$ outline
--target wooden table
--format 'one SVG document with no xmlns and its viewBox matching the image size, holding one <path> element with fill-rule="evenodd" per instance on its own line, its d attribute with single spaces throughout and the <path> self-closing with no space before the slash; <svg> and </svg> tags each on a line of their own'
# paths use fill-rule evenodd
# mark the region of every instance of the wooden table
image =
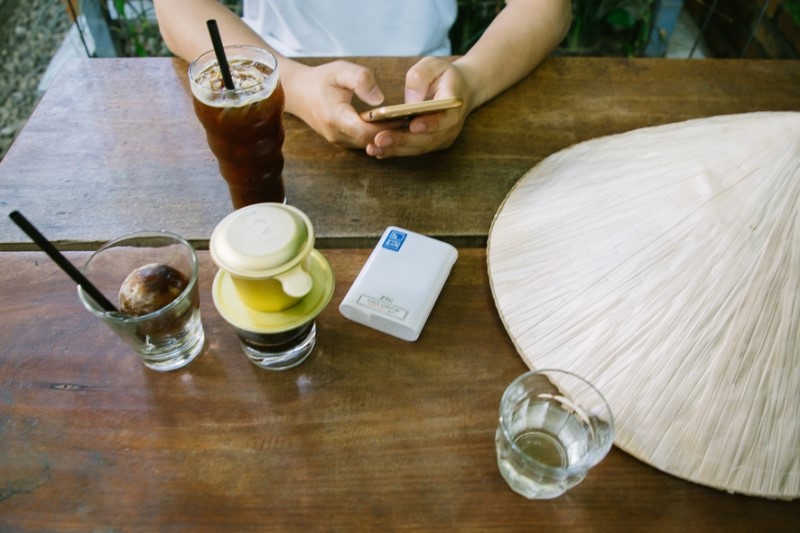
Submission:
<svg viewBox="0 0 800 533">
<path fill-rule="evenodd" d="M 284 178 L 290 202 L 306 212 L 317 227 L 321 247 L 372 246 L 389 223 L 447 240 L 458 246 L 483 246 L 494 214 L 514 182 L 545 157 L 579 141 L 638 128 L 704 116 L 766 110 L 800 110 L 800 61 L 764 61 L 556 58 L 544 63 L 534 74 L 472 115 L 457 143 L 448 151 L 411 159 L 375 160 L 358 151 L 336 149 L 292 117 L 287 117 Z M 154 227 L 172 230 L 204 248 L 215 223 L 231 210 L 229 196 L 193 111 L 183 62 L 169 59 L 94 59 L 66 64 L 0 166 L 0 204 L 9 209 L 21 209 L 51 239 L 72 250 L 96 245 L 122 233 Z M 414 59 L 355 59 L 374 68 L 389 102 L 399 102 L 404 72 Z M 4 222 L 0 224 L 0 245 L 14 250 L 30 241 L 14 227 Z"/>
<path fill-rule="evenodd" d="M 525 81 L 472 116 L 458 144 L 448 151 L 414 159 L 382 161 L 328 146 L 296 120 L 287 119 L 287 185 L 292 203 L 306 211 L 320 232 L 320 246 L 335 270 L 337 287 L 332 302 L 318 319 L 318 346 L 305 365 L 277 374 L 251 366 L 211 302 L 210 286 L 215 270 L 207 251 L 200 251 L 202 313 L 208 341 L 205 353 L 185 370 L 161 374 L 144 369 L 129 349 L 81 307 L 73 284 L 4 217 L 0 225 L 0 458 L 0 531 L 158 530 L 377 531 L 599 530 L 796 531 L 800 504 L 733 495 L 668 476 L 616 449 L 579 486 L 556 500 L 529 501 L 509 491 L 497 470 L 493 442 L 499 399 L 505 385 L 526 369 L 499 321 L 489 287 L 483 246 L 492 216 L 511 185 L 542 157 L 579 140 L 647 125 L 723 113 L 800 108 L 800 62 L 677 61 L 672 60 L 551 59 Z M 156 227 L 181 232 L 203 248 L 215 223 L 230 211 L 228 197 L 188 103 L 181 62 L 170 60 L 90 60 L 67 65 L 0 166 L 0 205 L 22 210 L 80 266 L 99 242 L 125 231 Z M 345 320 L 336 309 L 384 227 L 400 224 L 457 243 L 460 256 L 418 342 L 410 344 Z M 409 59 L 362 59 L 385 80 L 398 80 Z"/>
</svg>

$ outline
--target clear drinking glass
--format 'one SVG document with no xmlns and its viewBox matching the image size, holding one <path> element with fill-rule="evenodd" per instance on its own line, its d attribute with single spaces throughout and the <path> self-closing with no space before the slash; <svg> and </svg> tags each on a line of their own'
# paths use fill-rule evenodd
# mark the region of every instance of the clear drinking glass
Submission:
<svg viewBox="0 0 800 533">
<path fill-rule="evenodd" d="M 216 275 L 212 289 L 213 300 L 219 314 L 235 329 L 244 352 L 252 363 L 266 370 L 284 370 L 293 368 L 304 362 L 313 350 L 316 340 L 316 318 L 328 304 L 333 294 L 335 279 L 330 265 L 321 253 L 314 249 L 315 235 L 312 223 L 303 212 L 290 205 L 266 202 L 241 208 L 228 215 L 215 228 L 208 243 L 212 259 L 220 268 Z"/>
<path fill-rule="evenodd" d="M 182 292 L 167 305 L 153 312 L 139 316 L 106 311 L 79 287 L 77 291 L 84 306 L 113 330 L 138 353 L 143 364 L 148 368 L 159 371 L 168 371 L 184 367 L 194 360 L 203 350 L 205 338 L 200 315 L 198 283 L 199 264 L 195 251 L 187 241 L 177 235 L 166 232 L 141 232 L 127 235 L 109 242 L 96 251 L 89 259 L 82 270 L 83 274 L 103 293 L 110 302 L 116 302 L 122 285 L 128 275 L 137 268 L 154 263 L 164 264 L 182 273 L 188 282 Z"/>
<path fill-rule="evenodd" d="M 279 78 L 277 59 L 266 50 L 250 46 L 233 45 L 224 47 L 235 89 L 225 88 L 215 52 L 211 50 L 203 54 L 190 64 L 188 73 L 196 116 L 205 129 L 209 146 L 217 158 L 220 171 L 228 185 L 234 208 L 265 202 L 285 202 L 285 194 L 282 176 L 284 161 L 282 150 L 285 134 L 282 119 L 285 97 Z"/>
<path fill-rule="evenodd" d="M 239 338 L 242 349 L 250 361 L 257 366 L 269 370 L 288 370 L 301 364 L 308 358 L 316 344 L 316 321 L 312 320 L 301 326 L 285 332 L 267 334 L 248 331 L 237 328 L 235 330 Z"/>
<path fill-rule="evenodd" d="M 607 402 L 598 390 L 583 379 L 569 372 L 558 370 L 529 371 L 515 379 L 504 392 L 501 400 L 498 426 L 495 439 L 499 470 L 512 490 L 530 499 L 547 499 L 559 496 L 582 481 L 590 470 L 604 458 L 612 446 L 614 434 L 613 416 Z"/>
</svg>

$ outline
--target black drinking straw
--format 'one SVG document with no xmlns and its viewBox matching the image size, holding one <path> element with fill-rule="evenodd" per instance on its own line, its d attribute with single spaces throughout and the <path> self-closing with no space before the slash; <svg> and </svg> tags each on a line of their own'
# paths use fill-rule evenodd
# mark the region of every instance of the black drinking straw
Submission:
<svg viewBox="0 0 800 533">
<path fill-rule="evenodd" d="M 66 273 L 97 303 L 107 312 L 118 312 L 114 305 L 110 303 L 104 295 L 71 263 L 57 250 L 53 244 L 49 241 L 18 211 L 13 211 L 9 215 L 13 222 L 18 226 Z"/>
<path fill-rule="evenodd" d="M 207 21 L 208 29 L 213 45 L 223 79 L 224 84 L 226 89 L 230 90 L 234 90 L 235 88 L 225 53 L 216 20 L 211 19 Z"/>
</svg>

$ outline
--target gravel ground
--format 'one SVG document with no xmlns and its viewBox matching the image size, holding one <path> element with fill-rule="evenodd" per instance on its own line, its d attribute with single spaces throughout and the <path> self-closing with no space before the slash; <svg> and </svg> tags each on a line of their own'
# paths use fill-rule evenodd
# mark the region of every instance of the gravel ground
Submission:
<svg viewBox="0 0 800 533">
<path fill-rule="evenodd" d="M 42 76 L 64 40 L 72 25 L 64 0 L 0 0 L 0 161 L 33 111 L 41 96 L 37 89 Z M 222 0 L 224 4 L 241 16 L 242 0 Z M 157 56 L 165 53 L 155 25 L 155 43 L 152 48 L 159 48 Z"/>
<path fill-rule="evenodd" d="M 4 156 L 16 135 L 27 120 L 41 96 L 36 90 L 42 75 L 61 44 L 71 24 L 64 3 L 60 0 L 0 0 L 0 48 L 2 55 L 0 62 L 0 134 L 0 159 Z"/>
</svg>

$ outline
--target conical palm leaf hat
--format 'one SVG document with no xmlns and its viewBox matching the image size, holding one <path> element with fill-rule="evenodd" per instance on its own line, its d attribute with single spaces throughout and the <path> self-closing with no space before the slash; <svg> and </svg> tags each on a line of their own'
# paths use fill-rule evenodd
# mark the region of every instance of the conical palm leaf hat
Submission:
<svg viewBox="0 0 800 533">
<path fill-rule="evenodd" d="M 642 129 L 584 142 L 548 157 L 525 175 L 511 191 L 497 213 L 491 229 L 487 251 L 489 276 L 498 312 L 521 357 L 530 368 L 561 368 L 583 376 L 604 393 L 614 413 L 617 430 L 615 445 L 636 457 L 675 476 L 727 491 L 772 498 L 793 499 L 800 493 L 800 115 L 786 112 L 722 116 Z"/>
</svg>

